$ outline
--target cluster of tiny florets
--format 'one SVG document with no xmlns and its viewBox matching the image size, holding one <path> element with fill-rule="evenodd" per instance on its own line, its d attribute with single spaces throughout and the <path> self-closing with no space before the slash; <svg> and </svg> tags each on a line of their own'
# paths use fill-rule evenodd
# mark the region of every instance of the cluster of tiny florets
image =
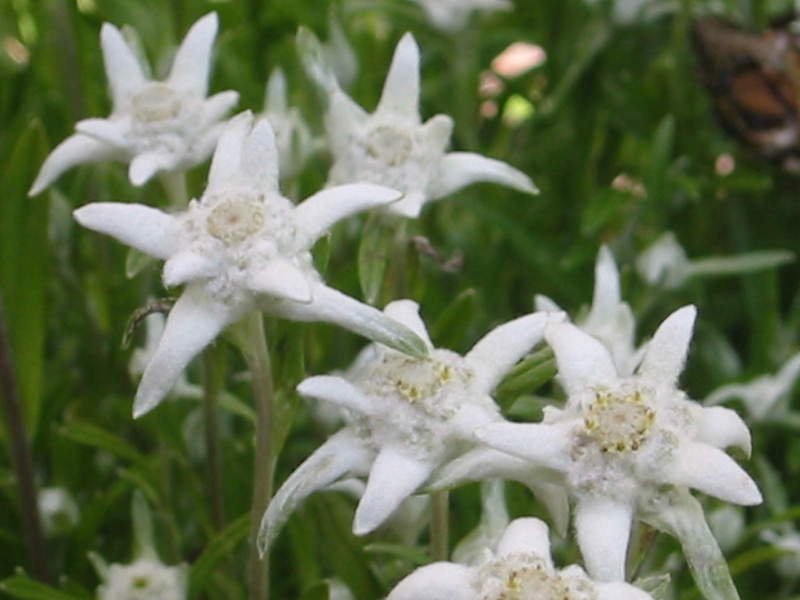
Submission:
<svg viewBox="0 0 800 600">
<path fill-rule="evenodd" d="M 477 570 L 472 584 L 478 592 L 476 599 L 481 600 L 595 600 L 597 596 L 591 583 L 582 571 L 572 572 L 563 571 L 557 572 L 539 557 L 532 553 L 516 552 L 488 561 Z"/>
<path fill-rule="evenodd" d="M 638 450 L 647 438 L 657 413 L 644 401 L 642 390 L 636 389 L 632 392 L 620 394 L 609 390 L 597 390 L 593 401 L 583 409 L 583 416 L 585 429 L 589 436 L 597 442 L 603 452 L 615 453 L 634 452 Z"/>
</svg>

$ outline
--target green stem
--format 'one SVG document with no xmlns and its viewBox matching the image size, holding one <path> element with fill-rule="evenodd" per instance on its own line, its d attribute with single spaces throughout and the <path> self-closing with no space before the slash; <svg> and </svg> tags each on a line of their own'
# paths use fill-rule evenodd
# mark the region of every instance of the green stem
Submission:
<svg viewBox="0 0 800 600">
<path fill-rule="evenodd" d="M 221 357 L 218 349 L 210 345 L 203 354 L 204 366 L 204 407 L 206 454 L 208 469 L 208 482 L 212 513 L 212 520 L 216 529 L 221 530 L 224 524 L 224 500 L 222 492 L 222 481 L 219 451 L 219 434 L 217 414 L 217 409 L 222 381 Z"/>
<path fill-rule="evenodd" d="M 252 313 L 243 321 L 244 330 L 240 346 L 252 376 L 252 383 L 257 412 L 254 463 L 254 482 L 251 513 L 250 546 L 250 600 L 267 600 L 269 596 L 268 561 L 268 553 L 260 559 L 257 544 L 257 538 L 260 521 L 272 494 L 273 462 L 271 449 L 272 433 L 272 413 L 274 398 L 271 364 L 261 313 Z"/>
<path fill-rule="evenodd" d="M 433 561 L 446 561 L 449 557 L 449 491 L 442 491 L 431 494 L 431 555 Z"/>
</svg>

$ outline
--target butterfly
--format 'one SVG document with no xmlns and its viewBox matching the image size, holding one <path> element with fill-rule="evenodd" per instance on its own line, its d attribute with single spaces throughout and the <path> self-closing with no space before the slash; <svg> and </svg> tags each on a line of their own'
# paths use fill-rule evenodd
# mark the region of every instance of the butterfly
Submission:
<svg viewBox="0 0 800 600">
<path fill-rule="evenodd" d="M 712 96 L 716 112 L 723 126 L 729 133 L 761 155 L 782 164 L 786 170 L 800 174 L 800 36 L 791 30 L 796 18 L 792 16 L 773 23 L 764 33 L 752 32 L 730 21 L 714 17 L 704 18 L 693 22 L 691 35 L 698 61 L 701 78 Z"/>
</svg>

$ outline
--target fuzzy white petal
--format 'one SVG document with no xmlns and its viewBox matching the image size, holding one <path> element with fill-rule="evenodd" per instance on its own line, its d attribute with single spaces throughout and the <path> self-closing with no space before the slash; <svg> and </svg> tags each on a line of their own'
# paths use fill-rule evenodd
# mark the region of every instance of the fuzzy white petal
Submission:
<svg viewBox="0 0 800 600">
<path fill-rule="evenodd" d="M 313 301 L 312 284 L 304 271 L 298 268 L 286 259 L 274 259 L 262 268 L 248 275 L 247 286 L 255 292 L 279 299 L 308 304 Z"/>
<path fill-rule="evenodd" d="M 272 72 L 267 82 L 265 92 L 265 112 L 270 112 L 279 114 L 284 113 L 288 110 L 287 93 L 287 84 L 284 72 L 280 67 L 276 67 Z"/>
<path fill-rule="evenodd" d="M 687 442 L 679 447 L 673 463 L 667 471 L 657 474 L 659 480 L 678 485 L 690 487 L 725 501 L 742 505 L 756 505 L 762 503 L 762 496 L 753 480 L 738 464 L 723 451 L 707 444 Z"/>
<path fill-rule="evenodd" d="M 412 34 L 406 33 L 401 39 L 396 48 L 390 68 L 385 81 L 381 97 L 376 112 L 384 114 L 395 114 L 404 118 L 419 122 L 419 108 L 420 84 L 419 65 L 420 59 L 418 46 Z"/>
<path fill-rule="evenodd" d="M 387 596 L 386 600 L 475 600 L 475 591 L 471 584 L 472 570 L 466 566 L 447 562 L 437 562 L 417 569 L 398 583 L 396 587 Z"/>
<path fill-rule="evenodd" d="M 159 172 L 172 170 L 176 166 L 177 156 L 168 154 L 162 151 L 155 151 L 153 152 L 147 152 L 137 155 L 131 162 L 129 168 L 129 178 L 132 184 L 136 186 L 143 185 Z"/>
<path fill-rule="evenodd" d="M 307 246 L 311 245 L 334 225 L 339 221 L 358 212 L 385 205 L 396 201 L 403 195 L 399 192 L 387 187 L 366 183 L 357 183 L 328 188 L 314 194 L 300 204 L 294 211 L 295 222 L 307 240 Z"/>
<path fill-rule="evenodd" d="M 447 115 L 439 114 L 432 117 L 422 125 L 421 132 L 426 139 L 429 146 L 438 149 L 443 153 L 449 145 L 454 125 L 453 119 Z"/>
<path fill-rule="evenodd" d="M 554 567 L 550 553 L 549 531 L 547 525 L 538 518 L 518 518 L 511 522 L 506 529 L 497 547 L 497 553 L 500 557 L 515 553 L 531 553 L 544 561 L 548 568 L 552 571 Z"/>
<path fill-rule="evenodd" d="M 549 323 L 563 319 L 563 314 L 557 317 L 548 313 L 538 312 L 515 319 L 497 327 L 478 341 L 465 357 L 466 360 L 475 371 L 477 380 L 476 384 L 482 392 L 491 392 L 508 371 L 543 338 L 545 326 Z"/>
<path fill-rule="evenodd" d="M 419 304 L 412 300 L 404 299 L 394 301 L 386 305 L 383 312 L 388 316 L 407 327 L 417 335 L 425 342 L 429 349 L 434 349 L 426 327 L 419 314 Z"/>
<path fill-rule="evenodd" d="M 231 119 L 225 126 L 219 138 L 210 169 L 208 179 L 208 189 L 223 185 L 239 174 L 242 160 L 242 153 L 245 140 L 252 127 L 253 117 L 251 111 L 244 111 Z"/>
<path fill-rule="evenodd" d="M 76 165 L 104 160 L 111 160 L 118 157 L 116 149 L 109 145 L 94 138 L 80 134 L 76 134 L 69 137 L 62 142 L 48 155 L 28 193 L 29 196 L 34 196 L 39 194 L 64 172 Z"/>
<path fill-rule="evenodd" d="M 740 448 L 748 457 L 751 452 L 751 435 L 748 427 L 735 411 L 722 407 L 698 407 L 696 420 L 698 427 L 698 440 L 721 449 L 733 446 Z"/>
<path fill-rule="evenodd" d="M 646 592 L 630 584 L 618 582 L 605 583 L 597 584 L 596 588 L 597 594 L 597 600 L 652 600 L 652 596 Z"/>
<path fill-rule="evenodd" d="M 433 464 L 418 459 L 391 447 L 386 447 L 380 451 L 371 468 L 365 491 L 355 513 L 353 531 L 357 535 L 363 535 L 372 531 L 378 527 L 395 511 L 402 501 L 411 495 L 427 480 L 434 468 Z"/>
<path fill-rule="evenodd" d="M 279 157 L 274 132 L 268 120 L 263 118 L 258 120 L 244 142 L 241 160 L 241 175 L 252 182 L 257 189 L 271 193 L 279 193 Z"/>
<path fill-rule="evenodd" d="M 334 153 L 336 148 L 345 148 L 350 142 L 351 133 L 359 128 L 369 116 L 363 108 L 356 103 L 345 93 L 336 87 L 329 98 L 329 106 L 325 116 L 325 128 Z"/>
<path fill-rule="evenodd" d="M 193 24 L 183 40 L 175 56 L 168 80 L 169 86 L 194 93 L 201 97 L 206 95 L 211 64 L 211 52 L 218 27 L 217 14 L 212 12 L 206 15 Z"/>
<path fill-rule="evenodd" d="M 218 263 L 213 260 L 206 255 L 200 254 L 188 250 L 179 252 L 166 261 L 163 270 L 162 277 L 164 284 L 168 287 L 174 287 L 196 279 L 207 278 L 212 276 L 218 271 Z"/>
<path fill-rule="evenodd" d="M 108 23 L 104 23 L 101 29 L 101 43 L 106 74 L 111 90 L 113 104 L 116 109 L 120 108 L 126 101 L 132 95 L 145 84 L 146 80 L 140 64 L 134 53 L 124 39 L 120 31 L 114 26 Z"/>
<path fill-rule="evenodd" d="M 575 523 L 577 539 L 587 571 L 594 578 L 601 581 L 625 581 L 625 564 L 632 520 L 632 506 L 602 496 L 590 496 L 579 499 L 575 509 Z"/>
<path fill-rule="evenodd" d="M 305 397 L 325 401 L 366 414 L 374 413 L 377 408 L 372 401 L 352 384 L 341 377 L 333 376 L 316 376 L 305 379 L 297 387 L 298 393 Z"/>
<path fill-rule="evenodd" d="M 547 296 L 540 294 L 536 294 L 534 297 L 534 307 L 536 311 L 545 312 L 562 312 L 562 310 L 558 304 Z"/>
<path fill-rule="evenodd" d="M 375 453 L 365 447 L 355 432 L 349 429 L 344 429 L 331 437 L 308 457 L 284 482 L 273 497 L 262 519 L 258 535 L 258 548 L 262 554 L 268 549 L 293 511 L 311 494 L 328 486 L 334 482 L 347 476 L 366 474 Z"/>
<path fill-rule="evenodd" d="M 462 188 L 477 182 L 494 182 L 530 194 L 535 194 L 539 192 L 532 180 L 522 172 L 504 162 L 486 157 L 475 153 L 459 152 L 447 153 L 442 160 L 440 168 L 440 176 L 434 183 L 434 187 L 430 191 L 433 199 L 449 195 Z"/>
<path fill-rule="evenodd" d="M 367 338 L 413 356 L 427 356 L 428 350 L 424 341 L 406 327 L 377 310 L 321 283 L 317 283 L 312 286 L 312 302 L 307 304 L 292 302 L 271 302 L 264 308 L 280 316 L 301 321 L 321 321 L 333 323 Z"/>
<path fill-rule="evenodd" d="M 569 464 L 569 451 L 571 444 L 570 431 L 574 426 L 574 421 L 568 421 L 557 424 L 498 423 L 485 426 L 476 430 L 475 434 L 477 438 L 486 444 L 496 449 L 533 462 L 539 466 L 561 471 L 566 470 Z"/>
<path fill-rule="evenodd" d="M 126 138 L 125 132 L 119 123 L 108 119 L 98 118 L 88 118 L 80 121 L 76 123 L 75 128 L 78 133 L 93 137 L 102 142 L 123 149 L 129 147 L 129 142 Z"/>
<path fill-rule="evenodd" d="M 143 375 L 136 394 L 133 413 L 134 418 L 138 418 L 156 407 L 169 392 L 191 359 L 216 338 L 223 329 L 239 316 L 209 298 L 201 287 L 189 287 L 184 292 L 169 313 L 163 335 L 155 352 Z"/>
<path fill-rule="evenodd" d="M 224 117 L 239 101 L 239 94 L 235 91 L 229 90 L 212 95 L 203 102 L 203 120 L 206 125 L 209 125 Z"/>
<path fill-rule="evenodd" d="M 387 206 L 385 210 L 389 213 L 406 218 L 418 218 L 423 207 L 428 199 L 422 192 L 410 192 L 397 201 Z"/>
<path fill-rule="evenodd" d="M 615 381 L 617 376 L 617 371 L 609 351 L 601 342 L 572 324 L 568 323 L 559 323 L 547 326 L 544 336 L 554 351 L 559 371 L 558 377 L 568 394 L 572 395 L 593 387 Z"/>
<path fill-rule="evenodd" d="M 109 235 L 126 244 L 156 258 L 167 259 L 177 251 L 180 226 L 177 219 L 159 210 L 139 204 L 105 203 L 93 203 L 75 210 L 73 215 L 82 226 Z"/>
<path fill-rule="evenodd" d="M 595 267 L 595 281 L 591 311 L 585 321 L 589 322 L 614 319 L 618 306 L 621 301 L 621 295 L 619 273 L 613 255 L 608 247 L 603 244 L 598 254 Z"/>
<path fill-rule="evenodd" d="M 649 344 L 646 352 L 638 371 L 641 376 L 659 385 L 674 386 L 677 382 L 684 365 L 689 348 L 696 316 L 696 308 L 692 305 L 687 305 L 677 310 L 664 320 L 655 333 Z"/>
</svg>

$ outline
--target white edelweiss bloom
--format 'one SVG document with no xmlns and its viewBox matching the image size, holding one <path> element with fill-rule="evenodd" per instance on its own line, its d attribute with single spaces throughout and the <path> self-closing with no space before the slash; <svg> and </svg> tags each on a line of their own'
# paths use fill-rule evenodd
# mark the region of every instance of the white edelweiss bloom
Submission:
<svg viewBox="0 0 800 600">
<path fill-rule="evenodd" d="M 539 192 L 529 177 L 506 163 L 473 153 L 461 152 L 446 153 L 453 127 L 453 120 L 447 115 L 437 115 L 422 124 L 419 112 L 420 79 L 419 70 L 419 49 L 411 33 L 405 34 L 397 46 L 378 106 L 372 114 L 367 113 L 345 94 L 338 83 L 318 41 L 309 30 L 301 29 L 297 37 L 302 57 L 308 73 L 327 94 L 326 130 L 333 161 L 327 185 L 333 185 L 365 181 L 392 187 L 405 193 L 403 199 L 385 208 L 387 212 L 406 217 L 417 217 L 425 203 L 444 197 L 474 182 L 491 181 L 531 194 Z"/>
<path fill-rule="evenodd" d="M 800 353 L 796 353 L 785 362 L 776 374 L 770 375 L 763 375 L 755 378 L 748 383 L 724 385 L 713 391 L 704 401 L 705 406 L 710 406 L 722 403 L 735 398 L 741 399 L 751 419 L 758 421 L 767 418 L 777 407 L 781 400 L 785 399 L 791 391 L 800 373 Z"/>
<path fill-rule="evenodd" d="M 210 155 L 224 125 L 222 119 L 238 101 L 238 92 L 225 91 L 207 98 L 212 46 L 218 29 L 218 20 L 215 13 L 209 13 L 194 24 L 177 50 L 169 76 L 163 81 L 149 80 L 134 51 L 117 28 L 104 22 L 101 32 L 101 45 L 112 98 L 112 111 L 108 118 L 89 118 L 76 123 L 76 133 L 59 144 L 48 156 L 29 192 L 31 196 L 40 193 L 65 171 L 78 164 L 108 160 L 117 160 L 129 163 L 129 180 L 136 186 L 142 185 L 158 173 L 185 170 L 206 160 Z"/>
<path fill-rule="evenodd" d="M 79 519 L 79 509 L 72 495 L 68 490 L 58 487 L 49 487 L 40 489 L 37 500 L 39 513 L 44 533 L 49 536 L 61 534 L 66 532 L 77 524 Z"/>
<path fill-rule="evenodd" d="M 438 562 L 419 568 L 404 579 L 389 593 L 386 600 L 652 600 L 652 596 L 630 584 L 619 582 L 594 582 L 581 567 L 573 565 L 557 571 L 552 561 L 547 524 L 536 518 L 519 518 L 510 523 L 494 549 L 487 549 L 488 556 L 482 564 L 470 567 L 451 562 Z"/>
<path fill-rule="evenodd" d="M 622 301 L 619 271 L 612 253 L 608 247 L 603 244 L 598 253 L 595 265 L 595 281 L 592 304 L 587 314 L 581 318 L 576 319 L 576 324 L 584 331 L 601 341 L 608 349 L 620 374 L 631 374 L 641 359 L 643 349 L 637 350 L 634 344 L 636 321 L 629 303 Z M 561 311 L 558 305 L 546 296 L 536 295 L 534 299 L 536 310 Z"/>
<path fill-rule="evenodd" d="M 734 504 L 751 505 L 761 503 L 761 494 L 750 476 L 721 449 L 734 445 L 750 453 L 750 432 L 737 413 L 723 407 L 704 407 L 688 399 L 676 386 L 688 349 L 696 313 L 694 306 L 686 306 L 670 315 L 657 329 L 635 374 L 621 377 L 608 349 L 596 339 L 568 322 L 548 326 L 545 336 L 554 351 L 559 370 L 559 378 L 569 397 L 564 409 L 547 408 L 542 424 L 496 423 L 476 429 L 476 436 L 494 449 L 515 455 L 532 465 L 560 471 L 574 503 L 577 538 L 589 574 L 603 581 L 625 580 L 624 566 L 632 520 L 647 515 L 648 522 L 658 521 L 649 515 L 668 510 L 666 491 L 692 488 Z"/>
<path fill-rule="evenodd" d="M 280 178 L 288 179 L 297 175 L 303 168 L 315 149 L 315 144 L 309 128 L 301 116 L 297 108 L 289 106 L 288 99 L 286 78 L 282 69 L 276 67 L 271 74 L 266 86 L 265 95 L 265 104 L 262 114 L 270 123 L 274 131 L 280 160 Z"/>
<path fill-rule="evenodd" d="M 370 184 L 356 184 L 323 190 L 297 206 L 281 195 L 278 186 L 278 159 L 272 130 L 266 119 L 253 124 L 253 116 L 248 111 L 231 120 L 221 136 L 211 165 L 207 189 L 199 200 L 192 200 L 186 211 L 173 215 L 139 204 L 95 203 L 76 210 L 74 216 L 83 226 L 107 234 L 147 254 L 164 260 L 163 281 L 169 287 L 186 284 L 183 292 L 169 314 L 164 332 L 139 384 L 133 411 L 136 418 L 154 408 L 171 389 L 188 363 L 226 327 L 242 318 L 246 313 L 257 310 L 300 321 L 327 321 L 412 354 L 425 354 L 424 343 L 407 328 L 369 306 L 326 286 L 313 266 L 310 250 L 317 239 L 339 220 L 358 211 L 390 203 L 400 197 L 397 191 Z"/>
<path fill-rule="evenodd" d="M 291 474 L 274 496 L 262 520 L 259 535 L 259 549 L 266 551 L 291 513 L 307 496 L 342 479 L 365 476 L 367 483 L 355 514 L 353 529 L 359 536 L 380 527 L 403 500 L 418 491 L 436 468 L 475 444 L 473 431 L 476 427 L 501 420 L 498 409 L 490 394 L 505 373 L 540 340 L 546 323 L 561 317 L 540 313 L 530 314 L 497 327 L 480 341 L 463 357 L 449 350 L 433 348 L 415 302 L 401 299 L 386 306 L 386 314 L 404 324 L 425 340 L 429 353 L 425 358 L 409 357 L 379 344 L 373 344 L 364 349 L 345 376 L 319 376 L 308 378 L 298 386 L 299 394 L 347 407 L 352 412 L 352 422 L 331 437 Z M 566 502 L 565 494 L 545 493 L 546 499 L 560 511 Z"/>
<path fill-rule="evenodd" d="M 514 4 L 509 0 L 412 0 L 424 10 L 431 24 L 442 30 L 453 33 L 464 29 L 472 13 L 476 11 L 487 12 L 512 10 Z"/>
<path fill-rule="evenodd" d="M 800 578 L 800 533 L 790 526 L 775 530 L 768 530 L 761 532 L 760 536 L 763 541 L 788 553 L 784 556 L 779 557 L 775 561 L 775 569 L 784 577 L 790 579 L 795 579 Z"/>
</svg>

